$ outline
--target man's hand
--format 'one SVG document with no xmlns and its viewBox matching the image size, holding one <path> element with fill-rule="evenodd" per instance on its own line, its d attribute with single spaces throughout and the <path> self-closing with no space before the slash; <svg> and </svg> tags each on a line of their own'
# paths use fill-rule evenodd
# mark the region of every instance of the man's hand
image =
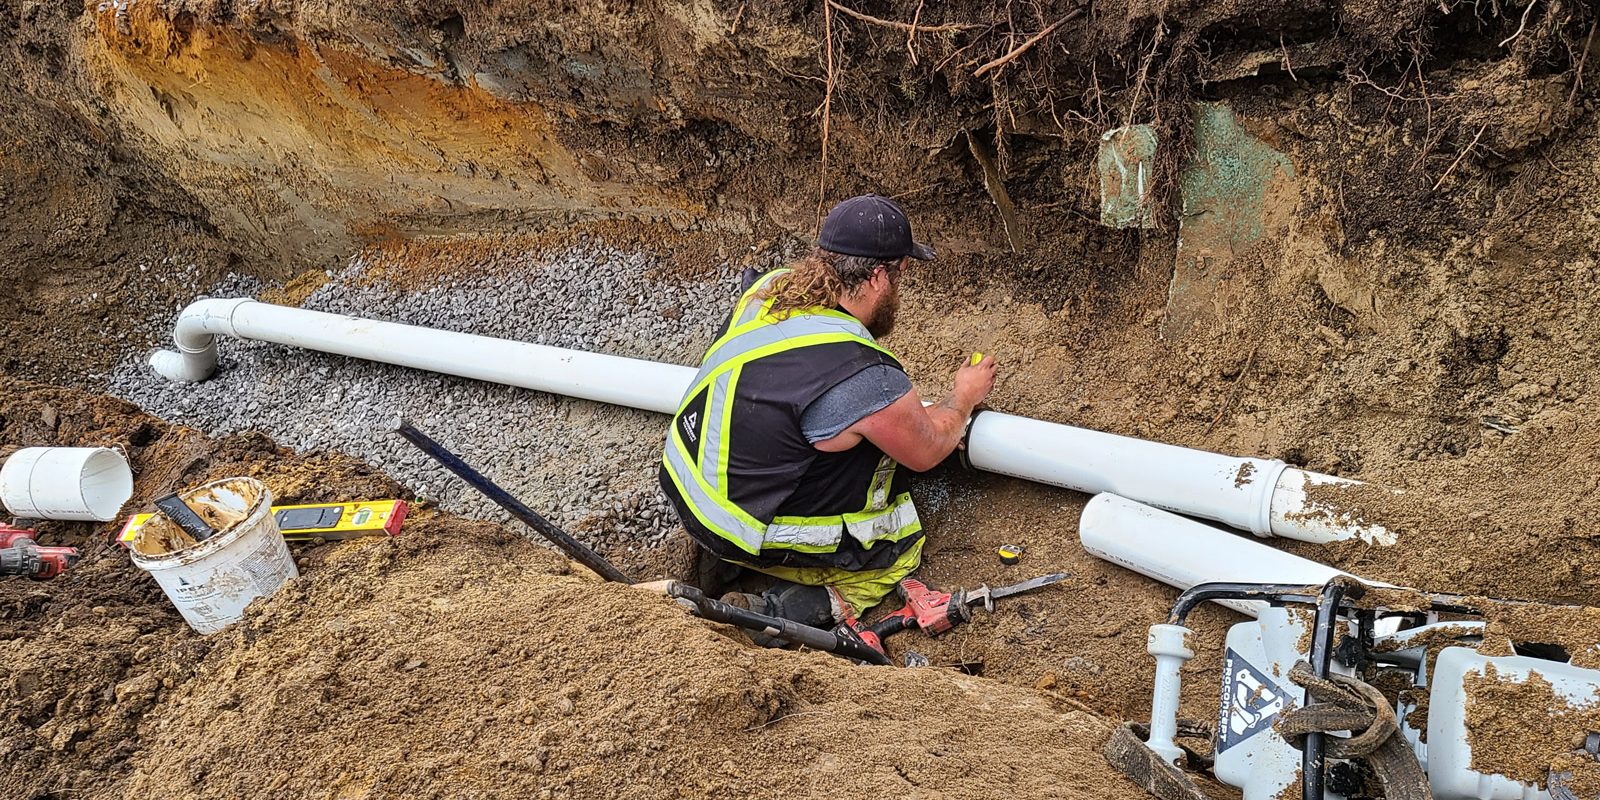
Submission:
<svg viewBox="0 0 1600 800">
<path fill-rule="evenodd" d="M 954 390 L 951 397 L 957 408 L 964 408 L 968 415 L 987 397 L 994 387 L 997 369 L 993 356 L 985 356 L 976 364 L 967 364 L 958 369 L 954 378 Z"/>
<path fill-rule="evenodd" d="M 897 462 L 915 471 L 925 471 L 939 464 L 953 452 L 961 442 L 970 415 L 992 390 L 997 368 L 993 357 L 984 357 L 978 364 L 962 366 L 956 373 L 954 392 L 939 403 L 925 407 L 914 389 L 889 406 L 864 418 L 833 438 L 816 443 L 815 448 L 827 452 L 840 452 L 854 447 L 865 437 Z"/>
</svg>

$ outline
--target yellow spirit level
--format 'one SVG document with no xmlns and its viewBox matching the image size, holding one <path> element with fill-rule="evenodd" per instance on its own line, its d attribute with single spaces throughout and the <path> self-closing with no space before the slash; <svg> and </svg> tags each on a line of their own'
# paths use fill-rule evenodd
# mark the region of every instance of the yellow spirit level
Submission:
<svg viewBox="0 0 1600 800">
<path fill-rule="evenodd" d="M 281 533 L 289 540 L 339 540 L 365 536 L 398 535 L 409 510 L 409 504 L 401 499 L 337 504 L 312 504 L 275 506 L 271 509 Z M 139 531 L 154 514 L 146 513 L 132 516 L 118 536 L 118 541 L 126 547 L 131 543 Z"/>
</svg>

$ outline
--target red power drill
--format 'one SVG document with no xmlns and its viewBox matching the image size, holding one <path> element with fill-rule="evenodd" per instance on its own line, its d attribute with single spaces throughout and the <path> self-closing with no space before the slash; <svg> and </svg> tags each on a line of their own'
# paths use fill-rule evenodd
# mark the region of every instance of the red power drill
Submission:
<svg viewBox="0 0 1600 800">
<path fill-rule="evenodd" d="M 972 618 L 974 607 L 979 606 L 992 613 L 996 599 L 1034 590 L 1064 580 L 1068 573 L 1052 573 L 1008 586 L 992 588 L 985 584 L 975 590 L 959 589 L 952 593 L 938 592 L 916 578 L 905 578 L 896 587 L 904 602 L 903 607 L 871 625 L 863 625 L 850 613 L 848 604 L 841 602 L 846 611 L 846 620 L 840 627 L 873 649 L 883 652 L 883 640 L 892 634 L 911 628 L 918 628 L 935 637 Z"/>
<path fill-rule="evenodd" d="M 78 560 L 79 552 L 75 547 L 41 547 L 35 542 L 36 534 L 33 530 L 15 528 L 0 522 L 0 576 L 13 575 L 26 576 L 36 580 L 46 580 L 56 577 Z"/>
</svg>

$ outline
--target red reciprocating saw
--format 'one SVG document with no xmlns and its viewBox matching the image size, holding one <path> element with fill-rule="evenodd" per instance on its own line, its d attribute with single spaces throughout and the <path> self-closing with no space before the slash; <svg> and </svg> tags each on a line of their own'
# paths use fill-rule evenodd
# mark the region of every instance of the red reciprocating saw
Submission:
<svg viewBox="0 0 1600 800">
<path fill-rule="evenodd" d="M 904 602 L 903 607 L 871 625 L 864 625 L 847 613 L 846 621 L 841 627 L 875 650 L 883 652 L 883 640 L 892 634 L 911 628 L 920 629 L 932 636 L 937 636 L 972 618 L 975 607 L 980 606 L 992 614 L 995 600 L 1041 588 L 1061 581 L 1068 577 L 1068 573 L 1054 573 L 994 589 L 985 584 L 974 590 L 959 589 L 952 593 L 939 592 L 916 578 L 904 578 L 896 588 Z"/>
<path fill-rule="evenodd" d="M 46 580 L 56 577 L 78 560 L 79 553 L 76 547 L 43 547 L 36 544 L 34 530 L 14 528 L 0 523 L 0 576 L 11 575 L 27 576 L 36 580 Z"/>
</svg>

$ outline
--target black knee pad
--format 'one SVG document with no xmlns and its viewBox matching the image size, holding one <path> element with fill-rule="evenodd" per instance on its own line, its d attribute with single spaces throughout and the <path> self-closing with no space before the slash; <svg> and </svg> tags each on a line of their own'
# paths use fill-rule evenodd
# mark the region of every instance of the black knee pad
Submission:
<svg viewBox="0 0 1600 800">
<path fill-rule="evenodd" d="M 824 587 L 800 585 L 784 581 L 780 581 L 761 595 L 766 599 L 769 614 L 810 626 L 830 630 L 835 625 L 835 616 L 829 591 Z"/>
</svg>

